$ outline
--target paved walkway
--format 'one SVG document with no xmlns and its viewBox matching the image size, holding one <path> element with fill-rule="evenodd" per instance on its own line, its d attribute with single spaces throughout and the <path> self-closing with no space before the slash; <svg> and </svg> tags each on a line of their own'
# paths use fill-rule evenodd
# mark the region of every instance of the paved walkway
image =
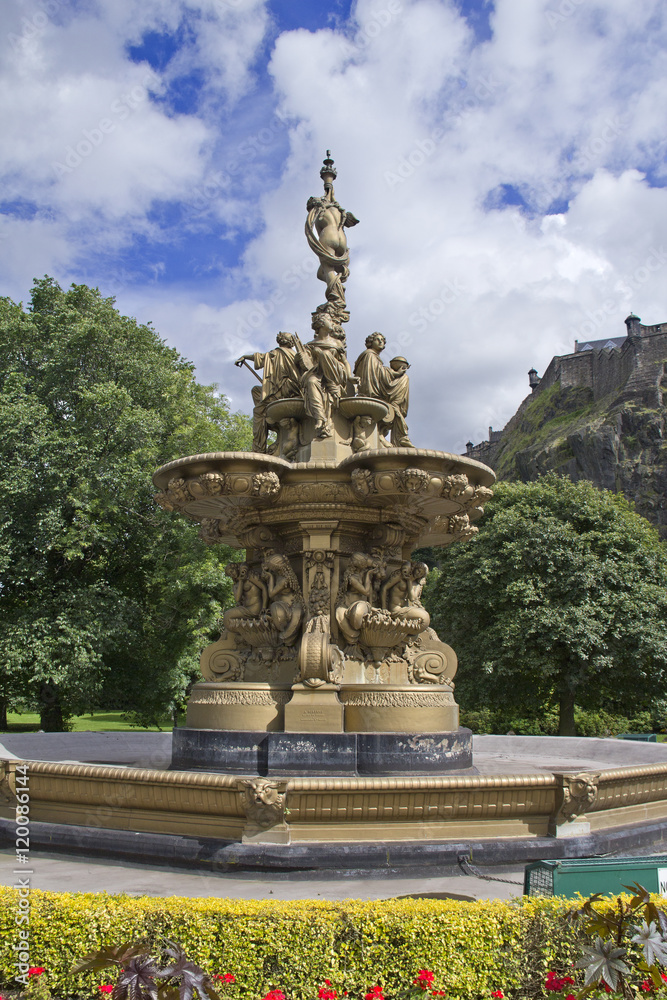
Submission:
<svg viewBox="0 0 667 1000">
<path fill-rule="evenodd" d="M 156 896 L 213 897 L 239 899 L 276 899 L 281 900 L 314 899 L 342 900 L 355 899 L 371 900 L 414 895 L 442 895 L 467 899 L 508 898 L 522 894 L 523 867 L 487 868 L 483 873 L 513 880 L 521 884 L 511 885 L 500 882 L 484 881 L 449 869 L 439 878 L 428 877 L 364 878 L 346 877 L 334 880 L 329 877 L 320 879 L 311 874 L 279 879 L 267 875 L 264 880 L 250 874 L 244 878 L 172 869 L 151 868 L 144 865 L 66 857 L 30 851 L 31 888 L 63 892 L 105 892 Z M 0 851 L 0 885 L 12 885 L 18 876 L 13 873 L 17 870 L 14 852 Z"/>
</svg>

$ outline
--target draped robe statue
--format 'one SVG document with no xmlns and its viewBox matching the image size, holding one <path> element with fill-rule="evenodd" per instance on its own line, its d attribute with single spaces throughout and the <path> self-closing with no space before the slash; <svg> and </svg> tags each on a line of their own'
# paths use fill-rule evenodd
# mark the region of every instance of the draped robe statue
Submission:
<svg viewBox="0 0 667 1000">
<path fill-rule="evenodd" d="M 395 447 L 412 447 L 408 434 L 406 419 L 409 402 L 409 377 L 406 372 L 410 364 L 403 358 L 393 358 L 388 368 L 384 365 L 379 355 L 386 345 L 385 337 L 379 333 L 373 333 L 366 338 L 366 350 L 355 360 L 354 375 L 359 378 L 359 395 L 378 398 L 390 405 L 390 412 L 386 423 L 380 426 L 381 433 L 385 436 L 391 430 L 391 445 Z"/>
</svg>

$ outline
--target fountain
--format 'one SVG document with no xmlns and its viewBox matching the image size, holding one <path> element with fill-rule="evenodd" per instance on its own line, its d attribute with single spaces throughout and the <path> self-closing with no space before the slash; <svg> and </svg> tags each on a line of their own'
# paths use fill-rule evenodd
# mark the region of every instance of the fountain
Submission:
<svg viewBox="0 0 667 1000">
<path fill-rule="evenodd" d="M 24 734 L 5 736 L 0 751 L 0 839 L 13 845 L 17 794 L 29 771 L 31 847 L 210 867 L 213 871 L 423 869 L 456 863 L 460 851 L 484 863 L 581 856 L 663 843 L 667 810 L 667 757 L 664 746 L 610 740 L 476 735 L 474 764 L 471 731 L 460 727 L 454 692 L 457 655 L 433 630 L 421 599 L 427 567 L 410 557 L 417 546 L 464 542 L 474 535 L 495 475 L 472 458 L 413 447 L 407 425 L 410 363 L 400 356 L 383 363 L 384 336 L 371 331 L 353 366 L 348 359 L 344 324 L 350 319 L 344 295 L 350 264 L 345 231 L 358 221 L 334 199 L 334 164 L 328 153 L 321 171 L 325 194 L 307 202 L 306 237 L 319 262 L 318 277 L 326 284 L 325 301 L 312 312 L 312 338 L 304 344 L 296 333 L 278 332 L 276 348 L 237 359 L 253 373 L 253 452 L 206 453 L 177 459 L 154 472 L 158 504 L 199 524 L 205 542 L 245 549 L 245 561 L 227 565 L 236 604 L 224 613 L 221 636 L 201 654 L 202 680 L 191 690 L 186 725 L 170 734 Z"/>
<path fill-rule="evenodd" d="M 408 436 L 409 363 L 402 356 L 383 364 L 384 336 L 372 332 L 353 367 L 348 359 L 343 324 L 349 320 L 344 287 L 350 271 L 345 229 L 358 223 L 334 198 L 335 167 L 328 153 L 321 171 L 325 194 L 307 200 L 306 237 L 320 262 L 318 277 L 326 283 L 325 301 L 312 312 L 312 339 L 304 344 L 298 335 L 279 332 L 275 349 L 243 356 L 235 363 L 262 373 L 261 384 L 253 387 L 253 452 L 192 455 L 166 464 L 154 474 L 158 504 L 200 523 L 203 540 L 246 549 L 246 562 L 228 564 L 226 572 L 234 580 L 235 607 L 225 612 L 221 637 L 201 657 L 202 680 L 190 694 L 186 727 L 174 731 L 173 768 L 274 777 L 278 775 L 409 775 L 459 772 L 472 766 L 471 732 L 460 727 L 454 694 L 455 652 L 435 634 L 420 598 L 428 568 L 410 557 L 419 545 L 444 545 L 472 537 L 495 475 L 479 462 L 451 454 L 414 448 Z"/>
</svg>

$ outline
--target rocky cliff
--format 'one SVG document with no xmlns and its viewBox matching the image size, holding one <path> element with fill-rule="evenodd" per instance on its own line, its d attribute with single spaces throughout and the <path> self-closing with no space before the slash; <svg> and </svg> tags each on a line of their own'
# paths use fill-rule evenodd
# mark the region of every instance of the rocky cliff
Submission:
<svg viewBox="0 0 667 1000">
<path fill-rule="evenodd" d="M 502 432 L 499 441 L 475 447 L 474 456 L 492 467 L 501 479 L 532 480 L 544 472 L 554 470 L 574 480 L 586 479 L 601 487 L 622 493 L 635 503 L 637 510 L 660 529 L 661 535 L 667 539 L 667 432 L 666 428 L 667 382 L 667 336 L 651 337 L 650 357 L 644 347 L 647 342 L 633 345 L 630 338 L 622 350 L 631 359 L 622 377 L 602 395 L 595 388 L 601 384 L 562 384 L 588 380 L 563 378 L 566 366 L 555 362 L 571 361 L 575 356 L 554 359 L 548 370 L 550 378 L 524 401 Z M 606 351 L 610 366 L 618 367 L 617 351 Z M 600 356 L 594 361 L 604 367 L 605 358 Z"/>
</svg>

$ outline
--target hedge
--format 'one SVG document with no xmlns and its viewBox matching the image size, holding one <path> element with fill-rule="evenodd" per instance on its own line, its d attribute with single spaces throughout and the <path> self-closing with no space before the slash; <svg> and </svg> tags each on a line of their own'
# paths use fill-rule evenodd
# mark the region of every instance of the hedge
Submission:
<svg viewBox="0 0 667 1000">
<path fill-rule="evenodd" d="M 542 987 L 547 970 L 565 971 L 582 952 L 575 927 L 565 918 L 572 902 L 555 898 L 519 899 L 511 902 L 414 899 L 333 902 L 319 901 L 239 901 L 219 898 L 139 897 L 101 893 L 55 893 L 32 890 L 30 963 L 46 968 L 42 979 L 54 995 L 98 997 L 98 985 L 112 980 L 109 971 L 71 977 L 67 971 L 85 954 L 105 944 L 117 944 L 146 937 L 156 943 L 162 936 L 181 943 L 190 958 L 212 974 L 233 973 L 237 982 L 223 991 L 230 1000 L 262 997 L 271 987 L 282 988 L 289 1000 L 314 1000 L 325 977 L 335 989 L 358 997 L 379 982 L 389 994 L 408 985 L 421 968 L 434 971 L 436 988 L 446 988 L 449 998 L 487 998 L 500 987 L 509 998 L 545 996 Z M 0 887 L 0 987 L 16 989 L 13 953 L 17 892 Z"/>
</svg>

